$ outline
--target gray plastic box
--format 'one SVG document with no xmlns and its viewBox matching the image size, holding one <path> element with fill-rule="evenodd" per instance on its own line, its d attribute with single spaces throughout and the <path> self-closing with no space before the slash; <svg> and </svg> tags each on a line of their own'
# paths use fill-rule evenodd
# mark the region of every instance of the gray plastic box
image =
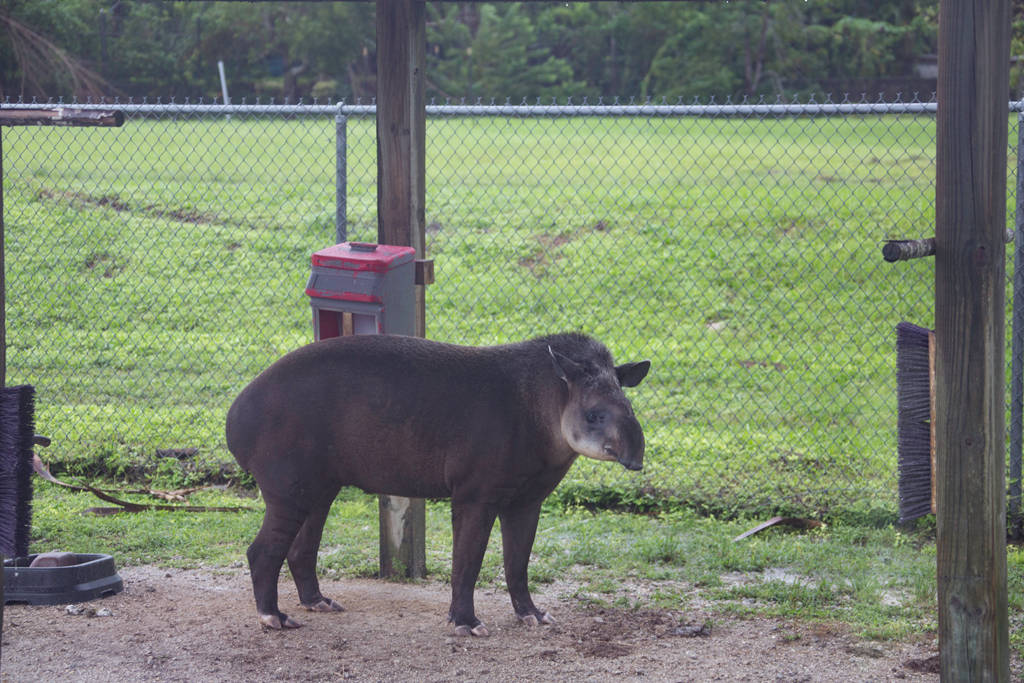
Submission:
<svg viewBox="0 0 1024 683">
<path fill-rule="evenodd" d="M 414 262 L 415 250 L 409 247 L 352 242 L 345 242 L 315 252 L 312 256 L 312 271 L 305 290 L 311 301 L 315 341 L 347 334 L 398 334 L 411 336 L 415 334 Z"/>
</svg>

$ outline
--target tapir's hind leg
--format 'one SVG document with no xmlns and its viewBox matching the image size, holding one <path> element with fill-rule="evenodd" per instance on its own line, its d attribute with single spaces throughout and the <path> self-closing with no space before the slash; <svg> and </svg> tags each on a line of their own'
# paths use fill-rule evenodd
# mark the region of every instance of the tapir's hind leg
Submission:
<svg viewBox="0 0 1024 683">
<path fill-rule="evenodd" d="M 338 494 L 336 489 L 332 494 L 328 495 L 320 505 L 312 510 L 293 542 L 287 556 L 288 564 L 296 585 L 301 604 L 308 610 L 323 612 L 341 612 L 345 609 L 337 602 L 321 594 L 316 573 L 316 564 L 324 526 L 334 498 Z"/>
<path fill-rule="evenodd" d="M 528 586 L 528 565 L 539 520 L 541 503 L 500 510 L 499 515 L 503 544 L 503 553 L 506 582 L 517 618 L 529 625 L 554 624 L 555 620 L 549 613 L 540 611 L 533 603 Z"/>
<path fill-rule="evenodd" d="M 289 549 L 304 524 L 307 514 L 293 508 L 274 503 L 271 499 L 266 499 L 266 509 L 261 529 L 247 551 L 247 555 L 259 619 L 266 626 L 276 629 L 300 627 L 300 624 L 278 610 L 278 580 L 281 568 Z"/>
</svg>

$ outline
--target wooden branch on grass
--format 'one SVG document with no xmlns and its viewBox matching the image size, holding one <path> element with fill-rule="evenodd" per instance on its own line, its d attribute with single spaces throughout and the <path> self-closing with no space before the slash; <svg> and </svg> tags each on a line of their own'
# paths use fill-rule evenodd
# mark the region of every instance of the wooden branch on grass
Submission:
<svg viewBox="0 0 1024 683">
<path fill-rule="evenodd" d="M 75 478 L 77 485 L 66 483 L 53 476 L 42 462 L 38 455 L 34 455 L 33 462 L 33 468 L 38 475 L 49 482 L 73 490 L 89 492 L 104 501 L 114 503 L 118 508 L 89 508 L 83 512 L 104 515 L 116 514 L 122 512 L 130 512 L 134 513 L 153 510 L 196 512 L 231 512 L 254 511 L 254 508 L 242 506 L 218 507 L 138 503 L 122 500 Z M 177 498 L 183 500 L 181 494 L 190 493 L 201 489 L 186 489 L 181 491 L 167 492 L 149 490 L 143 491 L 126 491 L 118 493 L 141 493 L 168 500 Z"/>
</svg>

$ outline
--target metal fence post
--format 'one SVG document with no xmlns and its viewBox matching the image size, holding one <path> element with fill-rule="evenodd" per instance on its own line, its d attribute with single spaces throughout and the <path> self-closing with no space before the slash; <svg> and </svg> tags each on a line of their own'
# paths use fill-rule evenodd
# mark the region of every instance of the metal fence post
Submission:
<svg viewBox="0 0 1024 683">
<path fill-rule="evenodd" d="M 338 112 L 335 117 L 336 127 L 336 214 L 335 218 L 336 234 L 336 243 L 347 242 L 347 116 L 340 110 L 344 103 L 339 103 Z"/>
<path fill-rule="evenodd" d="M 1013 286 L 1013 318 L 1011 376 L 1010 452 L 1008 516 L 1013 540 L 1021 540 L 1022 450 L 1024 446 L 1024 111 L 1018 114 L 1018 132 L 1016 170 L 1015 252 Z"/>
</svg>

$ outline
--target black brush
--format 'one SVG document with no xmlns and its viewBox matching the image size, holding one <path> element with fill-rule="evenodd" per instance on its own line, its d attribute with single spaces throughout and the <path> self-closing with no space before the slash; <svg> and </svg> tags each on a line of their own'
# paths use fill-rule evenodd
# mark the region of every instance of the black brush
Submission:
<svg viewBox="0 0 1024 683">
<path fill-rule="evenodd" d="M 933 411 L 932 398 L 934 378 L 933 333 L 929 330 L 907 322 L 900 322 L 896 327 L 898 425 L 898 483 L 900 523 L 905 523 L 933 512 Z"/>
<path fill-rule="evenodd" d="M 28 385 L 0 388 L 0 555 L 17 558 L 26 557 L 28 553 L 31 525 L 34 419 L 34 388 Z"/>
</svg>

